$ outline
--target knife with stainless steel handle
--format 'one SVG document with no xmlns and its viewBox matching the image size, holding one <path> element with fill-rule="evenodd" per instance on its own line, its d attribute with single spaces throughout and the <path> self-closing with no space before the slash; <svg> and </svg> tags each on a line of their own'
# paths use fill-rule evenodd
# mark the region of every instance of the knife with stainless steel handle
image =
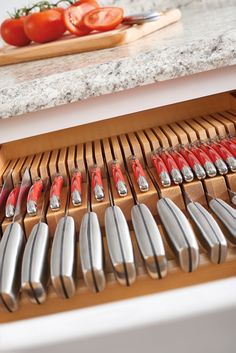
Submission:
<svg viewBox="0 0 236 353">
<path fill-rule="evenodd" d="M 23 176 L 15 211 L 13 222 L 8 225 L 4 233 L 0 243 L 0 304 L 6 309 L 11 312 L 17 310 L 18 306 L 18 295 L 20 288 L 20 270 L 24 244 L 25 242 L 25 238 L 21 223 L 26 210 L 26 202 L 27 194 L 31 184 L 31 181 L 28 168 L 26 170 Z"/>
<path fill-rule="evenodd" d="M 224 225 L 228 230 L 230 234 L 232 237 L 231 238 L 232 242 L 236 243 L 236 209 L 235 209 L 227 203 L 221 199 L 217 198 L 216 198 L 209 200 L 209 205 L 212 210 Z"/>
<path fill-rule="evenodd" d="M 164 278 L 167 274 L 167 261 L 164 247 L 162 239 L 159 230 L 152 214 L 147 206 L 143 204 L 137 204 L 132 207 L 131 213 L 131 217 L 134 230 L 140 251 L 142 255 L 147 271 L 152 278 Z"/>
<path fill-rule="evenodd" d="M 76 254 L 75 249 L 76 242 L 75 225 L 74 219 L 70 216 L 66 215 L 60 219 L 57 225 L 53 240 L 52 247 L 50 263 L 50 270 L 52 283 L 54 288 L 56 292 L 59 297 L 68 298 L 72 297 L 75 293 L 76 290 L 75 275 L 76 266 L 75 255 Z"/>
<path fill-rule="evenodd" d="M 187 205 L 187 209 L 189 213 L 191 218 L 197 227 L 200 232 L 202 236 L 211 260 L 214 263 L 222 263 L 225 261 L 227 254 L 227 242 L 224 235 L 221 230 L 219 226 L 213 217 L 200 203 L 196 202 L 189 202 Z"/>
<path fill-rule="evenodd" d="M 199 262 L 199 248 L 192 228 L 189 222 L 184 214 L 171 199 L 167 198 L 161 198 L 157 203 L 157 209 L 162 223 L 167 233 L 171 243 L 178 257 L 181 269 L 186 272 L 191 272 L 197 269 Z"/>
<path fill-rule="evenodd" d="M 123 213 L 119 207 L 114 205 L 107 208 L 105 212 L 105 227 L 107 239 L 108 249 L 110 257 L 115 273 L 117 279 L 120 284 L 128 286 L 132 284 L 136 279 L 136 269 L 135 267 L 133 249 L 129 229 L 125 217 Z"/>
<path fill-rule="evenodd" d="M 96 212 L 87 212 L 83 217 L 81 224 L 79 237 L 81 265 L 84 278 L 85 282 L 89 289 L 95 292 L 100 292 L 105 288 L 106 282 L 104 271 L 103 260 L 103 253 L 102 236 L 98 219 Z"/>
<path fill-rule="evenodd" d="M 47 224 L 45 220 L 46 216 L 46 212 L 48 205 L 48 192 L 49 182 L 47 181 L 45 188 L 44 195 L 44 199 L 41 212 L 41 218 L 39 223 L 34 226 L 30 234 L 24 250 L 22 265 L 21 276 L 21 287 L 22 289 L 33 303 L 42 304 L 46 299 L 46 288 L 48 280 L 48 261 L 49 233 L 49 229 Z"/>
</svg>

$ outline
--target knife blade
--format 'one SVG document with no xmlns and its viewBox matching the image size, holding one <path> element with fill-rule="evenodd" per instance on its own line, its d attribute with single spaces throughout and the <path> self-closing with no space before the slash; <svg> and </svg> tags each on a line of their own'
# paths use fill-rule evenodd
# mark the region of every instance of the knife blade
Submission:
<svg viewBox="0 0 236 353">
<path fill-rule="evenodd" d="M 171 199 L 167 198 L 162 198 L 157 201 L 157 210 L 161 220 L 162 224 L 163 224 L 173 248 L 176 253 L 177 254 L 181 269 L 186 272 L 191 272 L 197 269 L 199 262 L 199 248 L 192 228 L 189 222 L 184 214 Z"/>
<path fill-rule="evenodd" d="M 27 194 L 31 184 L 30 174 L 27 168 L 23 176 L 14 216 L 13 222 L 8 225 L 3 235 L 0 245 L 0 304 L 6 309 L 11 312 L 17 310 L 18 306 L 18 295 L 20 288 L 20 270 L 25 240 L 24 232 L 21 223 L 26 211 L 26 202 Z"/>
<path fill-rule="evenodd" d="M 75 227 L 75 223 L 73 217 L 69 216 L 63 216 L 59 221 L 57 225 L 53 240 L 52 247 L 50 263 L 50 270 L 52 283 L 56 293 L 59 297 L 66 298 L 70 298 L 74 295 L 76 290 L 75 275 L 76 264 L 75 259 L 75 248 L 76 240 Z"/>
<path fill-rule="evenodd" d="M 214 263 L 222 263 L 225 261 L 227 254 L 227 242 L 223 233 L 218 224 L 210 213 L 209 211 L 198 202 L 192 202 L 194 201 L 188 203 L 187 208 L 191 218 L 197 227 L 200 232 L 201 236 L 202 236 L 208 252 L 210 256 L 210 260 Z"/>
<path fill-rule="evenodd" d="M 209 205 L 212 210 L 228 230 L 231 236 L 231 240 L 235 245 L 236 243 L 236 210 L 231 206 L 227 203 L 221 199 L 217 198 L 213 198 L 213 199 L 209 201 Z"/>
<path fill-rule="evenodd" d="M 86 284 L 91 291 L 96 292 L 100 292 L 105 288 L 106 282 L 104 271 L 103 260 L 103 251 L 102 236 L 98 219 L 96 212 L 87 212 L 83 217 L 81 224 L 79 237 L 80 253 L 81 265 L 84 278 Z"/>
<path fill-rule="evenodd" d="M 120 284 L 126 286 L 130 286 L 136 279 L 136 269 L 135 267 L 133 249 L 129 229 L 125 217 L 123 213 L 119 207 L 115 205 L 107 208 L 105 212 L 105 227 L 107 239 L 108 249 L 110 257 L 117 280 Z"/>
<path fill-rule="evenodd" d="M 137 204 L 132 207 L 131 212 L 131 217 L 134 230 L 140 251 L 144 261 L 148 274 L 153 278 L 164 278 L 167 274 L 167 261 L 164 247 L 162 239 L 159 230 L 155 221 L 148 207 L 144 204 Z"/>
</svg>

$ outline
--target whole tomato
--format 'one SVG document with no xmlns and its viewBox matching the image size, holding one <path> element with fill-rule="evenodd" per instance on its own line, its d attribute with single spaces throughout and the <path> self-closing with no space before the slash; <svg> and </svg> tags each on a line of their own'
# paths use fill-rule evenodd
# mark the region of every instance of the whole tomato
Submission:
<svg viewBox="0 0 236 353">
<path fill-rule="evenodd" d="M 24 23 L 24 29 L 27 36 L 33 41 L 37 43 L 44 43 L 56 40 L 60 38 L 64 33 L 66 29 L 63 18 L 64 10 L 60 8 L 53 8 L 51 9 L 47 9 L 41 12 L 33 13 L 29 15 L 26 19 Z"/>
<path fill-rule="evenodd" d="M 5 20 L 1 25 L 1 36 L 4 41 L 9 44 L 15 46 L 24 46 L 28 45 L 31 41 L 24 31 L 24 21 L 25 21 L 27 17 L 21 17 L 19 18 L 10 18 Z"/>
</svg>

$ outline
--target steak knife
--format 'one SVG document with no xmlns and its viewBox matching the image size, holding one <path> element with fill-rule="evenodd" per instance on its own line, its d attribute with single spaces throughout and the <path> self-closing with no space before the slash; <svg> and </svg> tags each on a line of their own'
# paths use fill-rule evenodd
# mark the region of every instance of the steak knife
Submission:
<svg viewBox="0 0 236 353">
<path fill-rule="evenodd" d="M 13 220 L 13 222 L 8 225 L 3 235 L 0 245 L 0 304 L 6 309 L 11 312 L 17 310 L 18 306 L 18 295 L 20 288 L 21 281 L 20 278 L 20 270 L 25 240 L 24 232 L 21 224 L 26 211 L 26 200 L 28 191 L 31 185 L 31 181 L 29 171 L 27 168 L 22 179 L 19 195 L 16 206 L 15 214 Z"/>
<path fill-rule="evenodd" d="M 46 213 L 49 201 L 49 180 L 47 180 L 45 187 L 44 195 L 44 199 L 41 212 L 41 218 L 39 222 L 33 228 L 26 244 L 23 256 L 21 275 L 21 288 L 26 294 L 29 298 L 31 302 L 39 304 L 43 303 L 46 299 L 46 287 L 48 279 L 48 263 L 47 258 L 49 242 L 49 228 L 46 222 Z"/>
</svg>

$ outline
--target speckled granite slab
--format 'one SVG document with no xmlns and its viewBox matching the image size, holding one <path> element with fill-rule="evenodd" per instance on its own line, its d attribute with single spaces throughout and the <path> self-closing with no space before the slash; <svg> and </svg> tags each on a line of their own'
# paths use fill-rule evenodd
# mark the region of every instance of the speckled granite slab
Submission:
<svg viewBox="0 0 236 353">
<path fill-rule="evenodd" d="M 0 118 L 6 118 L 85 99 L 92 97 L 111 93 L 151 83 L 175 78 L 230 65 L 236 64 L 236 0 L 218 1 L 179 1 L 173 2 L 182 7 L 183 15 L 182 21 L 159 31 L 131 44 L 115 48 L 34 62 L 14 65 L 0 68 Z M 112 4 L 116 3 L 117 5 L 127 3 L 128 0 L 109 0 Z M 159 1 L 160 5 L 168 7 L 171 1 Z M 141 0 L 129 2 L 138 8 L 137 4 L 142 4 Z M 149 4 L 154 5 L 155 1 L 150 0 Z"/>
</svg>

